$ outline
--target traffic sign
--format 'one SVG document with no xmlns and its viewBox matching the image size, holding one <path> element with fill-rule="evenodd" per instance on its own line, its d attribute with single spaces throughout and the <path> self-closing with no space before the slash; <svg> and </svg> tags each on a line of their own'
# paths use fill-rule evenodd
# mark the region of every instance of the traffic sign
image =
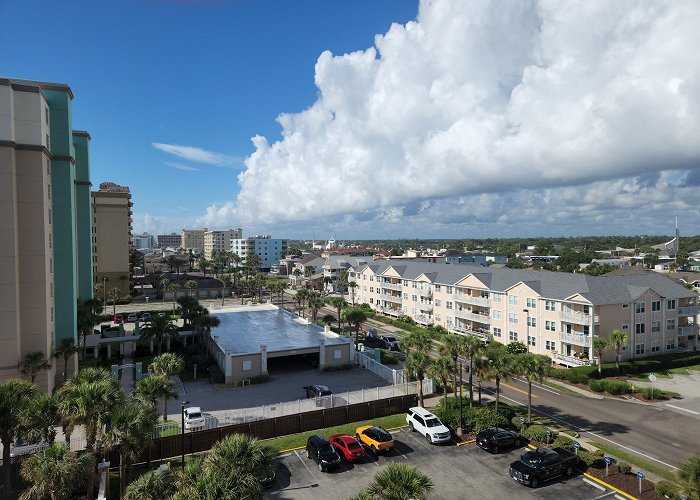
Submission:
<svg viewBox="0 0 700 500">
<path fill-rule="evenodd" d="M 652 383 L 655 382 L 657 377 L 656 376 L 653 372 L 648 375 L 648 378 Z"/>
<path fill-rule="evenodd" d="M 636 474 L 636 476 L 640 479 L 644 479 L 645 477 L 644 473 L 640 471 L 639 470 Z"/>
<path fill-rule="evenodd" d="M 548 427 L 546 430 L 546 435 L 549 436 L 551 435 L 551 431 Z"/>
<path fill-rule="evenodd" d="M 580 449 L 580 443 L 575 441 L 573 444 L 573 446 L 576 450 Z"/>
<path fill-rule="evenodd" d="M 612 461 L 611 457 L 604 457 L 604 461 L 606 465 L 610 465 L 612 462 Z"/>
<path fill-rule="evenodd" d="M 524 417 L 520 417 L 520 419 L 519 419 L 521 424 L 524 424 L 525 422 L 525 421 Z"/>
</svg>

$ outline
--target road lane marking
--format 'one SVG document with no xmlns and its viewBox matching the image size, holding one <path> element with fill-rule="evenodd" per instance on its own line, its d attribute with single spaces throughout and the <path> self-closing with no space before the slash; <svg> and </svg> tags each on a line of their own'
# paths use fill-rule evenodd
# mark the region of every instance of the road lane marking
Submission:
<svg viewBox="0 0 700 500">
<path fill-rule="evenodd" d="M 679 410 L 695 415 L 700 415 L 700 412 L 698 412 L 684 408 L 674 405 L 666 403 L 665 406 Z"/>
<path fill-rule="evenodd" d="M 558 392 L 552 389 L 539 384 L 533 383 L 532 385 L 533 387 L 556 395 L 560 395 L 560 392 Z M 527 384 L 527 380 L 520 378 L 515 377 L 513 380 L 526 384 Z"/>
<path fill-rule="evenodd" d="M 521 389 L 515 387 L 504 382 L 501 382 L 500 385 L 501 385 L 517 392 L 521 393 L 528 396 L 528 392 Z M 533 399 L 538 397 L 538 396 L 534 394 L 532 394 Z"/>
</svg>

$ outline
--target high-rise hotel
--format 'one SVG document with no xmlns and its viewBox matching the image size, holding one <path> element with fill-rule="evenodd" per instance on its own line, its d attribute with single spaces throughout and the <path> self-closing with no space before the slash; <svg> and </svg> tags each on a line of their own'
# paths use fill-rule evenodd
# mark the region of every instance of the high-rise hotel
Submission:
<svg viewBox="0 0 700 500">
<path fill-rule="evenodd" d="M 0 381 L 19 376 L 19 363 L 28 352 L 42 351 L 49 359 L 55 347 L 65 338 L 73 339 L 77 344 L 77 302 L 93 298 L 92 254 L 92 215 L 89 174 L 89 133 L 73 130 L 71 116 L 72 92 L 68 85 L 0 78 Z M 49 391 L 63 379 L 62 363 L 54 363 L 52 369 L 38 373 L 36 382 L 41 389 Z M 69 365 L 68 377 L 78 367 L 74 356 Z"/>
</svg>

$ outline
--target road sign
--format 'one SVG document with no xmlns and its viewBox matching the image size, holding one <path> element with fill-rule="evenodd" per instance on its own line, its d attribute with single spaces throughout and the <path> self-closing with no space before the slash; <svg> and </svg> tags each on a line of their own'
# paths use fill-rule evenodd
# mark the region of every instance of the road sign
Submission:
<svg viewBox="0 0 700 500">
<path fill-rule="evenodd" d="M 546 430 L 546 435 L 549 436 L 551 435 L 551 431 L 548 427 Z"/>
<path fill-rule="evenodd" d="M 656 376 L 653 372 L 648 375 L 648 378 L 652 383 L 655 382 L 657 377 Z"/>
<path fill-rule="evenodd" d="M 644 479 L 645 477 L 644 473 L 640 471 L 639 470 L 636 474 L 636 476 L 640 479 Z"/>
<path fill-rule="evenodd" d="M 610 465 L 612 462 L 612 461 L 611 457 L 604 457 L 604 461 L 606 465 Z"/>
<path fill-rule="evenodd" d="M 573 446 L 577 451 L 580 447 L 580 443 L 575 441 L 573 444 Z"/>
<path fill-rule="evenodd" d="M 520 417 L 520 419 L 519 419 L 521 424 L 524 424 L 525 422 L 525 421 L 524 417 Z"/>
</svg>

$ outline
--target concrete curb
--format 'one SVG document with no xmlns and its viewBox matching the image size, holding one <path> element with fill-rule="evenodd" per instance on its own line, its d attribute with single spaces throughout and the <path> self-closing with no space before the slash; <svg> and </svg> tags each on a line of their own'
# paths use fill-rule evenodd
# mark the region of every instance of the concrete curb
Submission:
<svg viewBox="0 0 700 500">
<path fill-rule="evenodd" d="M 584 477 L 609 489 L 621 495 L 626 499 L 631 500 L 638 500 L 637 497 L 632 496 L 597 478 L 587 473 L 584 473 Z"/>
</svg>

